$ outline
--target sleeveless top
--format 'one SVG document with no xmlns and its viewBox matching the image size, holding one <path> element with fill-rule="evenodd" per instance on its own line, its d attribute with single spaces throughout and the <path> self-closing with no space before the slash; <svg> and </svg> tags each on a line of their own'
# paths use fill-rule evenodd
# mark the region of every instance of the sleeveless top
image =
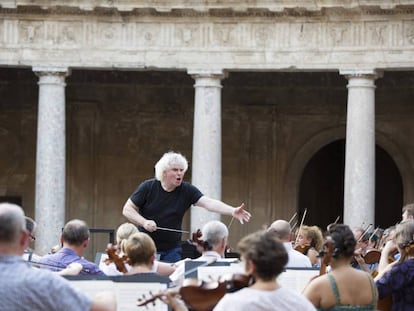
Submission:
<svg viewBox="0 0 414 311">
<path fill-rule="evenodd" d="M 368 305 L 342 305 L 337 285 L 335 280 L 333 276 L 329 274 L 328 275 L 328 276 L 330 283 L 332 289 L 336 299 L 336 305 L 330 308 L 326 309 L 321 308 L 317 308 L 318 311 L 352 311 L 369 311 L 376 310 L 376 306 L 377 296 L 375 290 L 375 285 L 372 279 L 370 278 L 371 287 L 373 295 L 373 301 Z"/>
</svg>

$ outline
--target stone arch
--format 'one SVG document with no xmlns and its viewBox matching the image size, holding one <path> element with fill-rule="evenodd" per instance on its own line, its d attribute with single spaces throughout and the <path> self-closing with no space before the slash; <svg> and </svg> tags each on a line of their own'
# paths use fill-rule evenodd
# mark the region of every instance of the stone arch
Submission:
<svg viewBox="0 0 414 311">
<path fill-rule="evenodd" d="M 307 165 L 320 150 L 336 141 L 345 140 L 345 126 L 340 126 L 334 128 L 326 129 L 315 135 L 304 144 L 298 151 L 292 161 L 287 172 L 285 194 L 285 199 L 284 206 L 290 208 L 288 213 L 293 213 L 299 210 L 299 203 L 300 185 L 303 174 Z M 405 190 L 411 178 L 412 172 L 409 163 L 405 158 L 403 153 L 399 150 L 398 146 L 383 133 L 377 131 L 376 138 L 377 153 L 379 148 L 382 154 L 386 153 L 386 158 L 389 158 L 388 163 L 392 162 L 395 166 L 401 179 L 402 197 L 402 201 L 407 202 L 407 194 Z M 393 210 L 393 218 L 399 217 L 399 211 Z M 402 207 L 399 205 L 398 210 Z"/>
</svg>

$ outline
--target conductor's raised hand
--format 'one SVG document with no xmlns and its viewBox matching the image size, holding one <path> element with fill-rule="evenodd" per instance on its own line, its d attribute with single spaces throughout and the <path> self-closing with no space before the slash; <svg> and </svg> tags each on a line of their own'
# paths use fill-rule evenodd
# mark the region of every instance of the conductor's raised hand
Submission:
<svg viewBox="0 0 414 311">
<path fill-rule="evenodd" d="M 146 220 L 144 223 L 143 228 L 149 232 L 152 232 L 157 230 L 157 223 L 156 225 L 155 221 L 151 220 Z"/>
<path fill-rule="evenodd" d="M 243 222 L 247 222 L 250 220 L 251 214 L 247 211 L 244 208 L 244 204 L 243 202 L 240 206 L 235 208 L 232 213 L 232 216 L 240 221 L 241 224 L 245 223 Z"/>
</svg>

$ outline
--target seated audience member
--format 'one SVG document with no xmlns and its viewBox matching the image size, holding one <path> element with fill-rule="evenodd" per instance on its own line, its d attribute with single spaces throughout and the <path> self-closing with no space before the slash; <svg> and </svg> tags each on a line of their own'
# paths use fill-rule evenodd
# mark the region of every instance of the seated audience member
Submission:
<svg viewBox="0 0 414 311">
<path fill-rule="evenodd" d="M 375 279 L 379 294 L 379 298 L 383 299 L 391 296 L 392 300 L 392 306 L 391 310 L 414 310 L 414 224 L 414 220 L 406 220 L 396 226 L 395 235 L 394 239 L 387 242 L 382 251 L 378 270 L 378 274 Z M 398 261 L 393 261 L 393 253 L 397 248 L 401 256 Z"/>
<path fill-rule="evenodd" d="M 315 310 L 312 304 L 303 296 L 283 287 L 278 283 L 277 278 L 283 271 L 285 266 L 288 261 L 288 255 L 281 241 L 271 232 L 260 231 L 249 235 L 244 238 L 239 242 L 238 247 L 242 260 L 245 264 L 245 272 L 254 280 L 253 284 L 249 286 L 232 293 L 227 293 L 218 303 L 213 310 L 218 311 L 236 310 L 241 311 L 252 311 L 273 310 L 296 311 Z M 167 292 L 165 297 L 161 298 L 175 311 L 187 310 L 186 306 Z"/>
<path fill-rule="evenodd" d="M 61 237 L 61 242 L 63 246 L 60 250 L 53 254 L 43 256 L 40 260 L 40 264 L 43 265 L 42 268 L 46 268 L 53 271 L 57 271 L 67 267 L 72 263 L 78 263 L 82 265 L 81 275 L 104 275 L 104 274 L 95 263 L 89 261 L 83 258 L 84 251 L 88 247 L 90 235 L 89 229 L 86 223 L 81 220 L 75 219 L 68 222 L 64 227 Z"/>
<path fill-rule="evenodd" d="M 322 232 L 320 228 L 316 226 L 310 226 L 304 225 L 299 228 L 297 235 L 296 244 L 294 248 L 310 258 L 310 260 L 313 267 L 320 267 L 319 253 L 322 249 L 323 243 L 323 237 Z"/>
<path fill-rule="evenodd" d="M 324 259 L 324 263 L 329 262 L 331 270 L 328 274 L 324 274 L 312 280 L 304 290 L 303 294 L 320 310 L 376 310 L 377 292 L 371 276 L 369 273 L 351 267 L 350 263 L 354 253 L 356 242 L 353 233 L 347 225 L 339 224 L 333 224 L 329 229 L 325 246 L 330 251 L 325 251 Z"/>
<path fill-rule="evenodd" d="M 126 255 L 125 248 L 125 244 L 128 238 L 133 234 L 139 232 L 138 228 L 134 224 L 126 222 L 120 225 L 116 232 L 116 255 L 121 258 Z M 105 274 L 110 276 L 123 275 L 122 271 L 119 271 L 114 263 L 107 260 L 108 256 L 109 255 L 103 254 L 100 261 L 99 267 Z M 175 271 L 175 268 L 173 264 L 162 262 L 155 260 L 153 266 L 153 272 L 156 272 L 162 275 L 169 275 Z M 128 272 L 132 267 L 125 261 L 125 267 Z"/>
<path fill-rule="evenodd" d="M 300 252 L 293 249 L 292 242 L 292 232 L 290 224 L 284 220 L 275 220 L 267 230 L 275 233 L 278 238 L 282 241 L 285 248 L 288 254 L 289 259 L 287 264 L 285 268 L 290 268 L 294 267 L 299 268 L 311 268 L 312 266 L 311 262 L 308 256 L 305 255 Z"/>
<path fill-rule="evenodd" d="M 30 241 L 29 233 L 26 229 L 24 214 L 23 210 L 19 206 L 8 203 L 0 203 L 0 298 L 1 296 L 0 310 L 39 311 L 70 311 L 74 310 L 74 305 L 80 311 L 86 310 L 97 311 L 111 311 L 116 310 L 116 303 L 113 293 L 102 293 L 97 296 L 93 300 L 71 286 L 69 282 L 63 278 L 46 270 L 34 269 L 22 258 L 23 253 Z"/>
</svg>

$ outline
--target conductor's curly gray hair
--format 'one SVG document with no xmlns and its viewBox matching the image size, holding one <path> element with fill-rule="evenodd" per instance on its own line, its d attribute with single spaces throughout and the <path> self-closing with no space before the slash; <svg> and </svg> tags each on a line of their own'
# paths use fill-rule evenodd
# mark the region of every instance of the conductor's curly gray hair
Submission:
<svg viewBox="0 0 414 311">
<path fill-rule="evenodd" d="M 156 164 L 155 167 L 155 178 L 160 181 L 162 182 L 163 180 L 163 174 L 166 170 L 171 169 L 174 165 L 178 165 L 183 168 L 184 172 L 186 172 L 188 168 L 188 162 L 186 158 L 181 154 L 176 152 L 170 151 L 166 153 L 165 153 Z"/>
</svg>

